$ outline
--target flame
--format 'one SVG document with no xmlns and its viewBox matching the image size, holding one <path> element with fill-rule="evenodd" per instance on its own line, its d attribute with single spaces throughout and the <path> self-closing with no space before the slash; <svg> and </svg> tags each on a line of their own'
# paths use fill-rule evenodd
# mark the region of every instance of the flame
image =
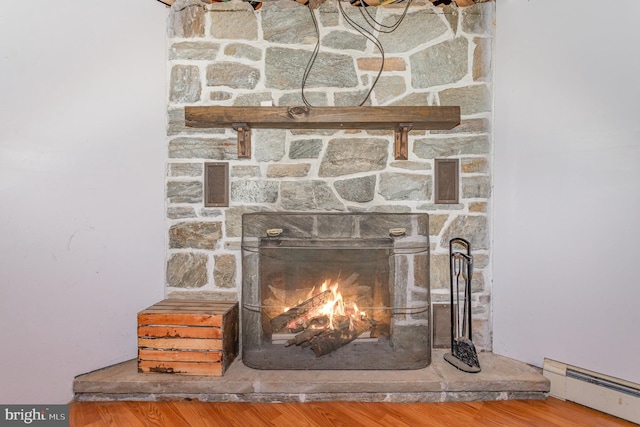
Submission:
<svg viewBox="0 0 640 427">
<path fill-rule="evenodd" d="M 366 316 L 365 312 L 359 311 L 357 304 L 353 303 L 353 307 L 351 310 L 345 309 L 345 302 L 342 294 L 339 289 L 340 287 L 340 282 L 331 283 L 327 278 L 320 287 L 320 293 L 330 290 L 332 294 L 332 299 L 318 309 L 318 315 L 325 315 L 329 317 L 329 329 L 335 329 L 335 324 L 334 317 L 336 316 L 349 317 L 350 329 L 356 328 L 352 319 L 362 319 Z"/>
</svg>

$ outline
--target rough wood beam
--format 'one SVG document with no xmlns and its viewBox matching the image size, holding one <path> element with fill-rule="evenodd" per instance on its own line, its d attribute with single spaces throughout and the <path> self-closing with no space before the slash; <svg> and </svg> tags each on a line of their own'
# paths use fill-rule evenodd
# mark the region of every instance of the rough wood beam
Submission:
<svg viewBox="0 0 640 427">
<path fill-rule="evenodd" d="M 470 6 L 479 3 L 493 1 L 495 0 L 451 0 L 448 4 L 446 0 L 429 0 L 433 3 L 439 3 L 439 5 L 451 4 L 455 4 L 461 7 Z M 328 0 L 311 0 L 310 6 L 313 8 L 317 8 L 321 4 Z M 155 0 L 166 5 L 171 6 L 175 0 Z M 217 2 L 214 0 L 201 0 L 205 3 L 212 3 Z M 274 1 L 272 0 L 262 0 L 265 1 Z"/>
<path fill-rule="evenodd" d="M 460 106 L 389 106 L 367 107 L 280 107 L 204 106 L 191 106 L 185 108 L 185 123 L 187 127 L 202 128 L 229 128 L 240 122 L 251 128 L 304 129 L 384 129 L 397 130 L 400 124 L 409 124 L 413 130 L 448 130 L 460 124 Z"/>
</svg>

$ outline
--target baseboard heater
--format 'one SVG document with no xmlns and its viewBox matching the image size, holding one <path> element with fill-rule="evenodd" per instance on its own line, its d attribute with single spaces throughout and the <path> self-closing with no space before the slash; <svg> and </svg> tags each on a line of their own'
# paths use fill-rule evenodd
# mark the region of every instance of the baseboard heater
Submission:
<svg viewBox="0 0 640 427">
<path fill-rule="evenodd" d="M 544 358 L 543 375 L 550 380 L 550 395 L 556 398 L 574 402 L 623 419 L 640 424 L 640 385 L 630 382 L 566 364 L 561 362 Z"/>
</svg>

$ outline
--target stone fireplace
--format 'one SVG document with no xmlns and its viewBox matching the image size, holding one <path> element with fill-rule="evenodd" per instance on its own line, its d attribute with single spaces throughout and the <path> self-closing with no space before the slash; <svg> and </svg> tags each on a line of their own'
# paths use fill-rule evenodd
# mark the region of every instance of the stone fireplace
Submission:
<svg viewBox="0 0 640 427">
<path fill-rule="evenodd" d="M 168 23 L 168 153 L 166 181 L 167 241 L 166 293 L 169 298 L 216 298 L 240 301 L 246 273 L 241 270 L 247 235 L 242 219 L 258 213 L 329 214 L 341 213 L 346 217 L 367 213 L 428 216 L 427 238 L 430 267 L 427 278 L 406 277 L 409 287 L 426 291 L 418 306 L 449 302 L 448 240 L 459 236 L 470 240 L 475 258 L 473 289 L 474 341 L 480 349 L 491 350 L 491 294 L 489 222 L 491 203 L 491 62 L 494 31 L 494 2 L 463 8 L 434 6 L 429 2 L 413 1 L 402 24 L 394 32 L 377 34 L 385 51 L 383 70 L 365 106 L 461 106 L 461 124 L 450 131 L 410 131 L 408 160 L 393 159 L 393 131 L 348 129 L 338 130 L 253 129 L 250 158 L 238 158 L 235 129 L 202 129 L 185 127 L 185 106 L 302 106 L 301 78 L 317 39 L 308 8 L 290 0 L 264 2 L 257 11 L 247 2 L 204 3 L 197 0 L 178 0 L 173 4 Z M 374 81 L 382 58 L 376 48 L 348 25 L 334 2 L 328 1 L 315 10 L 320 36 L 319 55 L 306 83 L 305 96 L 315 106 L 358 106 Z M 434 163 L 437 158 L 459 160 L 459 197 L 456 203 L 434 203 Z M 227 163 L 229 206 L 204 207 L 204 164 L 208 162 Z M 404 12 L 404 3 L 366 9 L 381 23 L 392 23 Z M 334 267 L 323 280 L 347 279 L 352 273 Z M 348 17 L 363 24 L 360 10 L 347 4 L 343 7 Z M 387 275 L 399 269 L 397 259 L 379 272 Z M 363 257 L 391 250 L 382 244 Z M 284 260 L 296 252 L 281 250 Z M 396 307 L 399 301 L 390 300 L 383 306 Z M 267 245 L 256 251 L 276 251 Z M 303 351 L 295 345 L 286 351 Z M 337 248 L 329 261 L 335 263 Z"/>
<path fill-rule="evenodd" d="M 167 247 L 166 290 L 167 298 L 238 300 L 242 311 L 244 363 L 233 362 L 222 378 L 138 373 L 137 359 L 80 376 L 73 382 L 77 400 L 198 400 L 203 401 L 306 402 L 331 400 L 405 402 L 523 399 L 545 399 L 550 383 L 531 366 L 491 353 L 491 248 L 489 236 L 491 209 L 492 98 L 491 69 L 495 2 L 462 8 L 433 6 L 430 2 L 413 1 L 402 24 L 392 33 L 376 33 L 385 51 L 383 70 L 365 106 L 460 106 L 461 124 L 448 131 L 409 131 L 407 160 L 394 160 L 394 130 L 252 129 L 250 151 L 239 156 L 236 130 L 229 128 L 202 129 L 185 126 L 185 108 L 196 106 L 302 106 L 301 83 L 306 64 L 318 39 L 308 8 L 292 0 L 268 1 L 254 11 L 254 3 L 175 0 L 168 23 L 168 154 L 166 174 Z M 335 2 L 325 2 L 316 11 L 320 41 L 318 57 L 305 86 L 305 95 L 314 107 L 358 106 L 374 81 L 382 58 L 375 47 L 347 25 Z M 436 348 L 428 332 L 437 305 L 449 302 L 449 239 L 460 236 L 470 241 L 475 262 L 472 284 L 473 335 L 483 372 L 470 375 L 444 361 L 445 348 Z M 342 338 L 318 350 L 287 343 L 312 326 L 329 327 L 325 315 L 297 316 L 332 297 L 335 283 L 343 288 L 344 313 L 333 314 Z M 230 171 L 223 190 L 228 189 L 228 206 L 209 207 L 204 192 L 206 162 Z M 458 198 L 436 204 L 436 171 L 443 162 L 456 164 Z M 404 13 L 404 3 L 367 8 L 369 13 L 387 26 Z M 363 24 L 361 11 L 344 3 L 345 15 Z M 370 351 L 383 362 L 375 367 L 362 354 Z M 275 350 L 276 356 L 261 357 L 265 350 Z M 375 217 L 385 226 L 368 226 Z M 321 289 L 326 281 L 331 295 Z"/>
</svg>

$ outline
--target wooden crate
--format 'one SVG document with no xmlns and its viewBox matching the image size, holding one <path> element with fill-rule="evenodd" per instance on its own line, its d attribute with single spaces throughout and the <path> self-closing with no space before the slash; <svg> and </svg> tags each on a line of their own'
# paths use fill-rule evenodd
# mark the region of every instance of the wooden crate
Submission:
<svg viewBox="0 0 640 427">
<path fill-rule="evenodd" d="M 138 371 L 144 373 L 169 373 L 187 375 L 199 375 L 222 376 L 238 353 L 238 303 L 234 303 L 206 300 L 170 300 L 166 299 L 138 313 Z"/>
</svg>

